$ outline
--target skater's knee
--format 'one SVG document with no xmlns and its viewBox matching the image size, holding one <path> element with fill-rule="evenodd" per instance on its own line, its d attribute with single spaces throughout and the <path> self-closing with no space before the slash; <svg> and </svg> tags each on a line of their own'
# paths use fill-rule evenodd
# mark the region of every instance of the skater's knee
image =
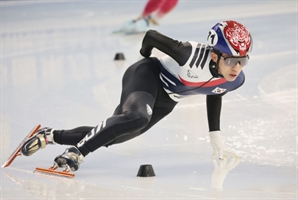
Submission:
<svg viewBox="0 0 298 200">
<path fill-rule="evenodd" d="M 140 123 L 147 125 L 152 117 L 153 111 L 152 111 L 155 99 L 152 95 L 146 92 L 143 92 L 139 91 L 130 94 L 125 101 L 122 107 L 123 111 L 123 113 L 139 119 Z"/>
<path fill-rule="evenodd" d="M 137 117 L 139 118 L 135 120 L 135 126 L 139 128 L 137 129 L 141 129 L 140 130 L 145 128 L 149 123 L 150 119 L 149 119 L 146 117 L 140 116 L 142 117 Z"/>
</svg>

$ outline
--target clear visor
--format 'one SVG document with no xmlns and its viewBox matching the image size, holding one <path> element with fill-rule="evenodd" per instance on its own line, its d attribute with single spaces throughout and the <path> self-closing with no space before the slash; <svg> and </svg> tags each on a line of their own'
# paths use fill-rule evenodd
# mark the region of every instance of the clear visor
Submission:
<svg viewBox="0 0 298 200">
<path fill-rule="evenodd" d="M 249 58 L 249 56 L 248 55 L 243 57 L 223 57 L 221 54 L 221 58 L 223 58 L 224 62 L 224 64 L 228 66 L 233 67 L 239 63 L 242 67 L 246 65 L 247 65 Z"/>
</svg>

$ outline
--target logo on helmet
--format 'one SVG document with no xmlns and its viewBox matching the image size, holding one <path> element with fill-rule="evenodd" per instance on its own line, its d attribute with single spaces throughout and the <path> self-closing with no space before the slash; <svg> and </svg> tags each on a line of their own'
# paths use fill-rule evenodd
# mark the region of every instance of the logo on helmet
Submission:
<svg viewBox="0 0 298 200">
<path fill-rule="evenodd" d="M 244 56 L 248 54 L 252 51 L 252 45 L 253 41 L 251 35 L 245 26 L 235 21 L 230 20 L 228 21 L 223 21 L 218 23 L 214 26 L 212 28 L 209 32 L 207 39 L 209 45 L 214 49 L 222 53 L 225 53 L 232 56 Z"/>
<path fill-rule="evenodd" d="M 234 21 L 226 21 L 227 25 L 224 30 L 224 33 L 226 38 L 229 42 L 232 47 L 236 50 L 239 51 L 240 55 L 246 55 L 246 53 L 250 46 L 251 42 L 250 35 L 247 29 L 242 25 Z"/>
</svg>

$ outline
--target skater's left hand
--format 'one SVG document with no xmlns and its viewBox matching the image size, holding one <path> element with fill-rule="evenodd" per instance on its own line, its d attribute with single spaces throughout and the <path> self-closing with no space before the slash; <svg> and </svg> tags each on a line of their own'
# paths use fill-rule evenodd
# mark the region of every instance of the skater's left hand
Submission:
<svg viewBox="0 0 298 200">
<path fill-rule="evenodd" d="M 211 131 L 209 134 L 210 138 L 210 142 L 213 149 L 214 150 L 213 157 L 216 157 L 217 153 L 220 160 L 223 160 L 226 156 L 230 155 L 231 157 L 240 158 L 241 156 L 239 154 L 232 150 L 227 147 L 224 143 L 221 136 L 221 132 L 219 131 Z"/>
</svg>

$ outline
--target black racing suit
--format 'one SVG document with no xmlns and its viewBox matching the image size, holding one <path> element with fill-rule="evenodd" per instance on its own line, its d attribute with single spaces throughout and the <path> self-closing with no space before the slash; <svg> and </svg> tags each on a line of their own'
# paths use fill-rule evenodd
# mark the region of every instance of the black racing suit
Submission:
<svg viewBox="0 0 298 200">
<path fill-rule="evenodd" d="M 244 82 L 244 74 L 241 72 L 234 82 L 228 82 L 218 74 L 214 67 L 215 63 L 211 59 L 211 53 L 212 49 L 207 45 L 194 42 L 188 42 L 182 43 L 167 37 L 153 30 L 149 30 L 144 37 L 140 52 L 145 58 L 131 65 L 126 71 L 123 77 L 120 103 L 115 110 L 113 115 L 95 127 L 80 127 L 69 130 L 56 130 L 54 133 L 54 141 L 60 144 L 76 145 L 84 156 L 103 146 L 108 146 L 129 140 L 145 132 L 174 109 L 179 100 L 191 95 L 202 94 L 206 95 L 207 111 L 209 127 L 209 131 L 213 131 L 220 130 L 220 117 L 222 98 L 224 94 L 241 86 Z M 155 57 L 150 57 L 153 48 L 157 48 L 167 55 L 159 58 Z"/>
</svg>

